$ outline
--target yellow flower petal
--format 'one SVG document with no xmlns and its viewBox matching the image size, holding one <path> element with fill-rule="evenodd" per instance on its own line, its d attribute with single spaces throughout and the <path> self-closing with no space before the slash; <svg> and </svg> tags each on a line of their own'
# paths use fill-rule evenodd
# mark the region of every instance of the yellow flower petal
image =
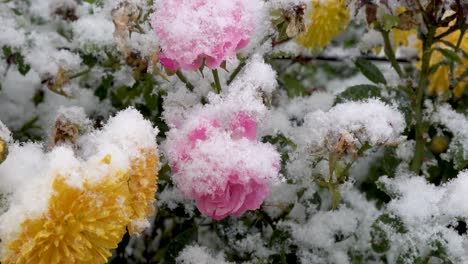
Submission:
<svg viewBox="0 0 468 264">
<path fill-rule="evenodd" d="M 341 0 L 332 0 L 326 1 L 316 0 L 312 0 L 312 8 L 308 15 L 310 23 L 307 27 L 305 32 L 301 33 L 297 38 L 297 42 L 304 47 L 311 49 L 321 49 L 327 45 L 347 27 L 350 19 L 349 14 L 346 8 L 345 1 Z"/>
<path fill-rule="evenodd" d="M 9 243 L 7 256 L 2 259 L 2 263 L 28 263 L 47 264 L 70 263 L 106 263 L 111 254 L 111 250 L 117 247 L 127 229 L 132 234 L 144 231 L 139 223 L 155 213 L 154 206 L 155 195 L 157 184 L 157 174 L 158 158 L 156 149 L 142 151 L 141 157 L 132 161 L 131 168 L 128 172 L 120 171 L 112 175 L 106 175 L 102 181 L 92 184 L 85 182 L 82 188 L 70 186 L 62 176 L 56 176 L 53 183 L 53 193 L 48 202 L 48 210 L 39 219 L 29 219 L 22 223 L 22 230 L 15 240 Z M 109 154 L 101 161 L 106 164 L 110 164 L 112 158 Z"/>
</svg>

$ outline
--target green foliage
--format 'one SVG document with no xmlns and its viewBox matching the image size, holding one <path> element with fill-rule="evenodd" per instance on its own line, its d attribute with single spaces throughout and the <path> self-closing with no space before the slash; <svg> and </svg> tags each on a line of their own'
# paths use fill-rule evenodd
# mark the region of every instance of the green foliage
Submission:
<svg viewBox="0 0 468 264">
<path fill-rule="evenodd" d="M 162 263 L 172 264 L 176 263 L 175 259 L 179 254 L 190 242 L 195 240 L 197 236 L 197 227 L 189 221 L 184 223 L 180 226 L 182 232 L 175 236 L 168 245 L 164 256 L 164 260 Z"/>
<path fill-rule="evenodd" d="M 468 159 L 465 157 L 468 157 L 468 150 L 466 150 L 461 142 L 456 141 L 452 143 L 453 159 L 455 167 L 458 170 L 462 170 L 467 167 L 468 167 Z"/>
<path fill-rule="evenodd" d="M 457 53 L 450 49 L 438 48 L 437 50 L 446 58 L 451 62 L 462 63 L 462 61 L 458 55 L 457 54 Z"/>
<path fill-rule="evenodd" d="M 377 205 L 382 205 L 390 201 L 390 197 L 382 188 L 378 182 L 378 179 L 382 176 L 386 175 L 393 178 L 397 167 L 401 162 L 396 156 L 394 148 L 385 148 L 383 155 L 375 160 L 370 167 L 367 178 L 362 182 L 360 188 L 366 195 L 368 199 L 376 200 Z"/>
<path fill-rule="evenodd" d="M 382 23 L 385 30 L 390 30 L 400 24 L 400 20 L 398 16 L 394 16 L 389 14 L 383 14 L 381 18 L 382 19 Z"/>
<path fill-rule="evenodd" d="M 377 86 L 373 85 L 370 85 L 365 84 L 361 85 L 357 85 L 346 88 L 346 90 L 339 94 L 337 96 L 335 100 L 335 104 L 339 104 L 343 103 L 347 101 L 360 101 L 371 98 L 381 98 L 381 88 Z"/>
<path fill-rule="evenodd" d="M 266 136 L 261 140 L 264 141 L 262 142 L 269 143 L 276 146 L 281 152 L 281 172 L 284 173 L 286 172 L 285 169 L 286 164 L 289 162 L 290 158 L 290 153 L 288 153 L 292 150 L 296 150 L 297 146 L 294 142 L 280 133 L 279 132 L 276 136 L 272 136 L 270 135 Z"/>
<path fill-rule="evenodd" d="M 403 234 L 407 232 L 407 230 L 399 218 L 396 216 L 388 214 L 382 214 L 375 220 L 371 227 L 371 245 L 373 250 L 377 253 L 384 253 L 388 251 L 391 247 L 391 243 L 389 239 L 389 235 L 394 233 Z"/>
<path fill-rule="evenodd" d="M 17 65 L 18 69 L 18 70 L 22 75 L 26 75 L 29 71 L 31 69 L 30 65 L 25 63 L 24 58 L 24 56 L 18 51 L 13 51 L 10 47 L 4 46 L 3 48 L 3 52 L 4 56 L 7 61 L 8 64 L 13 64 Z"/>
<path fill-rule="evenodd" d="M 375 83 L 380 83 L 385 84 L 387 83 L 384 76 L 380 70 L 371 62 L 365 59 L 359 58 L 355 61 L 356 66 L 361 72 L 364 76 L 365 76 L 371 81 Z"/>
</svg>

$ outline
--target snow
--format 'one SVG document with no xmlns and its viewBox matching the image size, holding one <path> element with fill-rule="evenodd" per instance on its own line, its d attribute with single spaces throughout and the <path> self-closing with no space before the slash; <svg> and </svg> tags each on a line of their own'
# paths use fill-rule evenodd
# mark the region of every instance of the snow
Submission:
<svg viewBox="0 0 468 264">
<path fill-rule="evenodd" d="M 450 106 L 445 104 L 438 107 L 434 113 L 432 117 L 433 121 L 442 125 L 450 132 L 455 136 L 450 145 L 450 152 L 456 151 L 457 145 L 461 146 L 463 158 L 464 160 L 468 160 L 468 118 L 466 114 L 458 113 L 451 108 Z"/>
<path fill-rule="evenodd" d="M 176 259 L 177 263 L 184 264 L 196 264 L 200 263 L 209 264 L 225 264 L 230 263 L 225 261 L 222 253 L 218 254 L 217 256 L 213 256 L 213 255 L 209 253 L 207 248 L 196 245 L 185 247 L 183 251 L 179 255 Z"/>
<path fill-rule="evenodd" d="M 424 103 L 424 122 L 431 125 L 423 139 L 436 135 L 449 138 L 448 150 L 442 154 L 426 152 L 421 175 L 412 174 L 409 168 L 415 153 L 414 124 L 406 124 L 397 87 L 418 76 L 416 64 L 403 65 L 416 71 L 402 80 L 387 62 L 375 62 L 387 80 L 387 85 L 382 85 L 382 98 L 335 104 L 336 95 L 353 85 L 373 83 L 361 74 L 344 77 L 327 72 L 316 57 L 321 55 L 343 58 L 342 62 L 334 63 L 353 68 L 353 59 L 373 52 L 384 43 L 381 34 L 365 25 L 365 8 L 352 13 L 354 26 L 343 37 L 358 37 L 359 43 L 351 48 L 341 46 L 341 37 L 319 54 L 306 51 L 294 40 L 272 47 L 272 39 L 279 35 L 271 22 L 270 13 L 300 5 L 313 6 L 310 0 L 180 0 L 128 0 L 141 13 L 136 24 L 125 28 L 124 46 L 148 62 L 148 72 L 157 81 L 148 91 L 163 95 L 161 109 L 143 112 L 152 122 L 145 120 L 140 112 L 132 108 L 121 111 L 112 96 L 121 87 L 141 83 L 135 68 L 126 64 L 126 51 L 120 47 L 112 10 L 126 0 L 104 0 L 97 4 L 86 1 L 60 0 L 0 1 L 0 139 L 8 143 L 8 156 L 0 165 L 0 226 L 1 248 L 16 237 L 24 220 L 38 217 L 46 210 L 53 180 L 62 174 L 69 185 L 82 189 L 84 182 L 97 182 L 107 175 L 129 170 L 132 159 L 141 157 L 142 151 L 162 147 L 161 165 L 173 167 L 167 178 L 160 179 L 156 205 L 167 219 L 139 238 L 133 237 L 125 251 L 137 260 L 144 259 L 146 242 L 155 248 L 162 248 L 159 238 L 189 220 L 197 225 L 197 236 L 176 257 L 176 263 L 229 263 L 226 259 L 241 257 L 252 263 L 269 262 L 274 255 L 294 253 L 300 263 L 353 263 L 351 256 L 362 256 L 363 263 L 378 263 L 385 256 L 387 263 L 395 263 L 402 254 L 412 251 L 406 259 L 408 264 L 435 251 L 435 241 L 440 243 L 452 263 L 468 263 L 468 237 L 454 228 L 468 218 L 468 171 L 462 163 L 468 159 L 468 118 L 461 99 L 427 97 Z M 259 209 L 220 221 L 215 221 L 199 214 L 196 203 L 184 195 L 190 190 L 210 196 L 223 184 L 228 169 L 245 172 L 238 180 L 243 183 L 253 178 L 267 181 L 269 194 Z M 175 47 L 181 57 L 195 59 L 213 52 L 213 42 L 221 52 L 226 37 L 249 42 L 241 49 L 233 48 L 225 58 L 225 69 L 218 68 L 222 89 L 220 95 L 212 91 L 214 79 L 210 68 L 182 72 L 195 87 L 192 92 L 174 75 L 165 71 L 158 59 L 163 51 Z M 319 186 L 317 179 L 329 179 L 329 153 L 338 150 L 345 153 L 337 163 L 337 170 L 354 160 L 345 180 L 335 186 L 342 197 L 338 206 L 334 211 L 329 186 Z M 191 157 L 182 167 L 171 164 L 172 146 L 202 125 L 208 125 L 209 140 L 196 139 L 186 155 Z M 76 142 L 52 143 L 55 126 L 59 118 L 80 127 Z M 300 83 L 307 88 L 321 87 L 320 91 L 308 89 L 309 94 L 290 98 L 281 79 L 284 74 L 306 76 Z M 256 133 L 250 138 L 240 136 L 247 128 L 230 129 L 240 112 L 254 120 Z M 371 235 L 377 225 L 386 235 L 390 246 L 385 253 L 373 252 Z M 398 58 L 416 58 L 418 51 L 413 45 L 418 41 L 416 33 L 408 39 L 410 45 L 398 47 L 395 52 Z M 23 76 L 18 70 L 19 64 L 3 55 L 3 46 L 22 56 L 31 69 Z M 360 187 L 377 178 L 376 187 L 392 198 L 384 203 Z M 113 82 L 103 100 L 95 95 L 104 76 L 113 76 Z M 60 72 L 66 81 L 60 88 L 66 96 L 51 91 L 46 83 L 56 79 Z M 150 22 L 154 7 L 167 15 L 165 8 L 186 3 L 165 19 L 157 16 Z M 390 176 L 378 168 L 387 166 L 385 157 L 391 151 L 397 163 Z M 401 1 L 388 0 L 388 8 L 379 5 L 378 17 L 401 6 Z M 65 7 L 75 12 L 76 20 L 66 20 L 55 11 Z M 147 98 L 139 93 L 133 102 L 127 98 L 118 103 L 143 106 Z M 278 55 L 314 57 L 310 62 L 276 59 Z M 391 224 L 378 222 L 384 214 L 405 228 L 401 233 Z M 172 35 L 172 39 L 153 31 L 155 22 Z M 228 85 L 229 78 L 241 63 L 245 65 L 234 80 Z M 279 230 L 285 236 L 278 245 L 270 243 Z M 96 56 L 98 63 L 90 68 L 86 60 L 89 55 Z M 365 145 L 373 148 L 357 158 L 357 150 Z M 137 227 L 148 227 L 150 222 L 143 220 L 132 223 Z M 169 129 L 166 134 L 159 134 L 156 124 Z M 193 4 L 211 3 L 194 12 Z M 358 3 L 348 1 L 348 9 L 353 10 Z M 70 77 L 91 68 L 89 72 L 75 78 Z M 238 21 L 232 10 L 243 12 Z M 106 64 L 110 57 L 116 58 L 113 65 Z M 265 143 L 267 139 L 279 140 L 275 144 Z M 448 11 L 453 0 L 443 4 Z M 29 129 L 23 126 L 36 119 Z M 184 216 L 177 215 L 180 208 L 185 212 Z M 438 263 L 433 256 L 428 263 Z M 432 171 L 443 168 L 440 175 Z M 110 156 L 106 165 L 101 161 Z"/>
<path fill-rule="evenodd" d="M 371 99 L 361 102 L 349 102 L 337 105 L 327 112 L 319 111 L 312 112 L 305 117 L 305 122 L 304 127 L 308 133 L 303 133 L 302 138 L 304 144 L 315 148 L 323 146 L 328 142 L 328 144 L 333 144 L 337 142 L 341 136 L 346 136 L 349 143 L 354 144 L 360 147 L 366 142 L 373 146 L 398 143 L 402 139 L 400 135 L 403 131 L 405 127 L 405 123 L 403 115 L 395 108 L 375 99 Z"/>
<path fill-rule="evenodd" d="M 74 38 L 78 45 L 82 47 L 87 47 L 91 50 L 95 49 L 96 47 L 113 45 L 114 41 L 113 35 L 114 29 L 114 24 L 108 19 L 102 16 L 96 15 L 89 15 L 80 19 L 73 23 Z"/>
</svg>

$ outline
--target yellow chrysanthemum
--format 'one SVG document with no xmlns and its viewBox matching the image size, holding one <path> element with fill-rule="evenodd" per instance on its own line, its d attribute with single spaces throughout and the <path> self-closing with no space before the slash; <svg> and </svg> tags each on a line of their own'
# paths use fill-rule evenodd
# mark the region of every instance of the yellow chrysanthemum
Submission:
<svg viewBox="0 0 468 264">
<path fill-rule="evenodd" d="M 48 204 L 48 210 L 40 218 L 27 220 L 21 225 L 22 230 L 18 237 L 8 245 L 9 255 L 4 259 L 4 263 L 36 263 L 40 264 L 71 263 L 106 263 L 111 254 L 111 250 L 116 248 L 128 228 L 130 234 L 141 232 L 143 228 L 140 223 L 155 212 L 153 203 L 157 185 L 157 170 L 158 158 L 156 149 L 143 151 L 142 157 L 132 161 L 131 170 L 127 172 L 119 172 L 114 175 L 107 175 L 102 182 L 90 184 L 85 182 L 82 188 L 73 187 L 67 184 L 65 179 L 59 176 L 55 178 L 53 185 L 53 193 Z M 107 164 L 111 162 L 112 157 L 108 155 L 103 158 L 102 162 Z"/>
<path fill-rule="evenodd" d="M 450 68 L 448 65 L 440 65 L 437 69 L 429 78 L 430 83 L 428 89 L 429 94 L 442 94 L 450 88 L 450 82 L 449 78 Z M 454 69 L 452 73 L 455 78 L 460 77 L 468 66 L 468 59 L 464 58 L 460 58 L 462 62 L 454 65 Z M 457 83 L 457 84 L 452 91 L 456 97 L 461 97 L 465 89 L 468 84 L 466 81 L 462 81 Z M 443 40 L 457 46 L 460 36 L 460 30 L 454 32 L 443 38 Z M 434 65 L 441 62 L 445 57 L 439 51 L 435 49 L 431 57 L 430 66 Z M 460 49 L 464 51 L 464 52 L 468 52 L 468 36 L 466 33 L 460 43 Z M 433 46 L 433 48 L 437 48 L 452 49 L 444 44 L 438 43 Z M 416 45 L 420 52 L 420 56 L 422 56 L 422 45 L 420 42 Z M 437 32 L 437 34 L 441 34 L 447 30 L 447 28 L 440 28 Z"/>
<path fill-rule="evenodd" d="M 321 49 L 327 45 L 346 28 L 350 20 L 350 17 L 345 4 L 345 0 L 330 0 L 326 1 L 320 0 L 312 0 L 312 7 L 308 15 L 310 23 L 307 27 L 305 32 L 301 33 L 297 38 L 297 42 L 304 47 L 311 49 Z"/>
<path fill-rule="evenodd" d="M 155 154 L 157 150 L 153 150 L 144 152 L 143 158 L 135 160 L 132 165 L 131 174 L 128 185 L 130 193 L 130 206 L 132 210 L 131 222 L 128 228 L 130 234 L 139 233 L 145 228 L 139 224 L 142 220 L 144 221 L 147 217 L 155 214 L 154 202 L 155 200 L 155 194 L 157 187 L 157 176 L 158 156 Z"/>
<path fill-rule="evenodd" d="M 122 204 L 128 192 L 127 182 L 128 174 L 119 174 L 116 181 L 107 180 L 98 184 L 92 185 L 85 184 L 82 189 L 70 186 L 62 177 L 57 177 L 52 185 L 54 193 L 50 199 L 48 211 L 40 218 L 27 220 L 21 224 L 22 230 L 18 237 L 9 246 L 10 253 L 3 263 L 30 263 L 45 264 L 68 263 L 105 263 L 111 255 L 110 250 L 116 248 L 126 230 L 125 226 L 129 223 L 127 207 Z"/>
</svg>

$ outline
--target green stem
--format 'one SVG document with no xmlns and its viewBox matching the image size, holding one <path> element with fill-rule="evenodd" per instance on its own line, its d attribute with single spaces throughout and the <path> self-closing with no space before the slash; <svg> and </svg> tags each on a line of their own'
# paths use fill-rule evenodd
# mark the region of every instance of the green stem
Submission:
<svg viewBox="0 0 468 264">
<path fill-rule="evenodd" d="M 456 45 L 456 49 L 455 51 L 457 52 L 460 46 L 463 39 L 465 32 L 466 34 L 466 29 L 464 28 L 462 29 L 460 29 L 460 35 Z"/>
<path fill-rule="evenodd" d="M 212 72 L 215 83 L 215 91 L 217 94 L 221 93 L 222 90 L 220 82 L 218 73 L 217 69 L 213 69 Z"/>
<path fill-rule="evenodd" d="M 429 24 L 429 28 L 427 36 L 423 38 L 423 50 L 422 63 L 420 75 L 417 89 L 417 93 L 415 109 L 416 127 L 416 132 L 415 137 L 416 141 L 415 152 L 411 166 L 411 170 L 419 175 L 423 161 L 425 141 L 424 140 L 423 110 L 424 91 L 426 90 L 429 81 L 430 69 L 430 61 L 432 53 L 432 45 L 434 41 L 434 37 L 437 29 Z"/>
<path fill-rule="evenodd" d="M 73 75 L 69 76 L 70 81 L 72 79 L 73 79 L 77 78 L 81 76 L 85 75 L 89 73 L 91 69 L 89 68 L 85 70 L 77 73 Z"/>
<path fill-rule="evenodd" d="M 230 76 L 229 80 L 227 82 L 228 85 L 232 84 L 231 83 L 236 77 L 244 67 L 246 65 L 246 61 L 245 60 L 239 63 L 239 64 Z"/>
<path fill-rule="evenodd" d="M 404 74 L 397 60 L 394 52 L 392 46 L 389 36 L 389 32 L 383 29 L 379 29 L 383 37 L 384 41 L 384 51 L 392 66 L 401 78 L 403 78 Z"/>
<path fill-rule="evenodd" d="M 185 84 L 188 90 L 193 91 L 194 87 L 187 79 L 179 69 L 175 74 L 176 74 L 176 75 L 180 80 L 182 82 Z"/>
</svg>

